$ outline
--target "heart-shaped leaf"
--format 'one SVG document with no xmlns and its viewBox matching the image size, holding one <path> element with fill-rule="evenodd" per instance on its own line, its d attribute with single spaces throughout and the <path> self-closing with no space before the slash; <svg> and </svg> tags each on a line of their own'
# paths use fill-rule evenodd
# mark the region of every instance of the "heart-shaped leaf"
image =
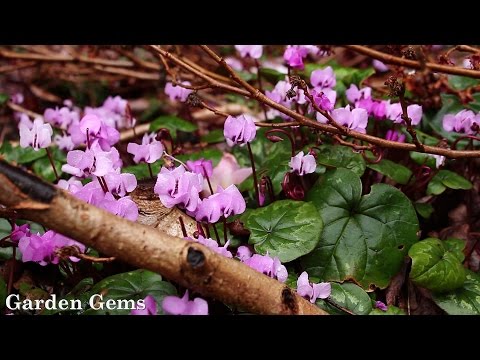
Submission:
<svg viewBox="0 0 480 360">
<path fill-rule="evenodd" d="M 389 305 L 386 312 L 379 309 L 373 309 L 370 313 L 369 315 L 406 315 L 406 313 L 401 309 L 397 307 L 390 305 Z"/>
<path fill-rule="evenodd" d="M 372 169 L 392 179 L 398 183 L 403 184 L 407 184 L 410 179 L 412 175 L 412 171 L 406 167 L 400 164 L 394 162 L 387 159 L 382 159 L 379 163 L 375 164 L 368 164 L 367 166 Z"/>
<path fill-rule="evenodd" d="M 362 176 L 365 170 L 365 161 L 362 156 L 358 153 L 353 152 L 353 150 L 349 148 L 344 146 L 334 145 L 323 145 L 319 147 L 321 151 L 317 155 L 317 164 L 323 165 L 328 167 L 343 168 L 348 169 L 360 176 Z"/>
<path fill-rule="evenodd" d="M 160 116 L 151 122 L 150 127 L 148 131 L 155 132 L 162 128 L 165 128 L 169 130 L 172 138 L 176 139 L 177 131 L 190 132 L 196 131 L 199 128 L 195 124 L 175 116 Z"/>
<path fill-rule="evenodd" d="M 106 278 L 95 285 L 89 293 L 92 297 L 95 294 L 103 294 L 103 298 L 102 302 L 106 302 L 110 299 L 119 300 L 137 300 L 145 298 L 147 295 L 151 295 L 155 298 L 159 310 L 161 310 L 161 304 L 165 296 L 170 295 L 176 295 L 176 288 L 171 284 L 162 280 L 160 275 L 150 271 L 141 269 L 133 271 L 114 275 Z M 89 309 L 83 314 L 105 314 L 105 313 L 117 315 L 130 313 L 131 309 L 126 309 L 106 310 L 108 309 L 99 310 Z"/>
<path fill-rule="evenodd" d="M 409 251 L 409 255 L 412 259 L 412 265 L 409 277 L 418 285 L 436 292 L 443 292 L 452 290 L 462 286 L 465 280 L 465 270 L 462 264 L 464 258 L 463 251 L 464 241 L 457 239 L 451 239 L 445 242 L 435 238 L 429 238 L 412 245 Z"/>
<path fill-rule="evenodd" d="M 322 231 L 323 225 L 322 220 L 315 208 L 312 204 L 298 201 L 288 200 L 282 200 L 274 202 L 268 206 L 251 211 L 248 216 L 245 225 L 251 232 L 249 243 L 254 245 L 256 251 L 261 254 L 265 254 L 268 252 L 270 256 L 277 257 L 283 262 L 288 262 L 296 259 L 312 251 L 318 243 Z"/>
<path fill-rule="evenodd" d="M 426 219 L 430 218 L 430 217 L 434 211 L 434 209 L 432 205 L 428 203 L 422 203 L 416 202 L 414 205 L 416 210 L 419 215 Z"/>
<path fill-rule="evenodd" d="M 446 170 L 440 170 L 430 181 L 427 188 L 427 195 L 438 195 L 444 192 L 447 188 L 468 190 L 472 188 L 472 183 L 463 177 L 453 172 Z"/>
<path fill-rule="evenodd" d="M 450 315 L 480 315 L 480 275 L 474 273 L 466 269 L 466 279 L 462 287 L 450 293 L 433 294 L 433 298 L 437 305 Z"/>
<path fill-rule="evenodd" d="M 394 187 L 384 184 L 373 185 L 370 194 L 362 197 L 362 185 L 359 176 L 349 170 L 341 168 L 328 172 L 316 183 L 307 196 L 307 200 L 311 201 L 319 211 L 324 223 L 324 229 L 318 245 L 314 251 L 303 259 L 303 263 L 311 276 L 317 276 L 324 281 L 341 281 L 353 279 L 365 289 L 375 286 L 382 288 L 387 286 L 391 277 L 397 273 L 410 246 L 417 241 L 418 222 L 413 205 L 405 195 Z"/>
<path fill-rule="evenodd" d="M 331 283 L 331 294 L 327 301 L 320 299 L 315 303 L 330 314 L 336 314 L 343 315 L 348 314 L 348 312 L 359 315 L 364 315 L 369 314 L 372 310 L 372 301 L 367 293 L 360 287 L 352 283 L 347 282 L 342 284 L 336 283 Z"/>
</svg>

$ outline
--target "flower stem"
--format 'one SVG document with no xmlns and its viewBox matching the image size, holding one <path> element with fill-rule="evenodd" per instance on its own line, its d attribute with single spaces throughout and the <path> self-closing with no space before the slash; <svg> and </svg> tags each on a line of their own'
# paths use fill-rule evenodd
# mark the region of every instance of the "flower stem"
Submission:
<svg viewBox="0 0 480 360">
<path fill-rule="evenodd" d="M 151 165 L 152 164 L 148 163 L 147 164 L 149 171 L 150 176 L 153 181 L 154 179 L 153 173 L 152 170 Z"/>
<path fill-rule="evenodd" d="M 255 166 L 254 162 L 253 153 L 249 142 L 247 142 L 247 146 L 251 163 L 253 176 L 255 191 L 256 196 L 257 204 L 260 204 L 260 198 L 259 194 L 258 181 Z"/>
<path fill-rule="evenodd" d="M 13 280 L 16 262 L 16 248 L 14 245 L 12 252 L 12 261 L 10 270 L 9 275 L 7 289 L 7 294 L 11 294 L 11 292 L 13 284 Z"/>
<path fill-rule="evenodd" d="M 224 239 L 224 243 L 223 241 L 222 245 L 226 245 L 224 244 L 228 241 L 227 232 L 227 222 L 225 217 L 223 217 L 223 223 Z"/>
<path fill-rule="evenodd" d="M 53 170 L 57 183 L 60 179 L 55 166 L 54 161 L 50 152 L 48 148 L 45 148 L 48 158 L 53 169 Z"/>
<path fill-rule="evenodd" d="M 183 219 L 180 215 L 179 217 L 179 220 L 183 236 L 186 237 L 188 236 L 185 226 Z"/>
<path fill-rule="evenodd" d="M 213 229 L 216 237 L 217 242 L 221 243 L 220 242 L 220 238 L 217 230 L 215 224 L 212 224 Z"/>
</svg>

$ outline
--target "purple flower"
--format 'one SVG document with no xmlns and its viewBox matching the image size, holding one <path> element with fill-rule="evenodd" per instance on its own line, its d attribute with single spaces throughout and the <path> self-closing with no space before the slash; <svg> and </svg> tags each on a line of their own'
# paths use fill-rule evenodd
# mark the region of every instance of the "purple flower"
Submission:
<svg viewBox="0 0 480 360">
<path fill-rule="evenodd" d="M 370 99 L 371 97 L 371 88 L 369 87 L 365 87 L 359 90 L 357 86 L 355 84 L 351 84 L 349 88 L 350 89 L 347 89 L 345 93 L 348 101 L 353 104 L 357 103 L 359 100 L 364 99 Z"/>
<path fill-rule="evenodd" d="M 331 284 L 327 282 L 323 282 L 318 284 L 312 283 L 309 282 L 309 278 L 308 273 L 304 271 L 299 277 L 297 281 L 297 293 L 301 296 L 309 299 L 311 303 L 315 303 L 316 299 L 321 298 L 319 299 L 324 299 L 329 297 L 331 293 Z"/>
<path fill-rule="evenodd" d="M 251 141 L 255 138 L 256 134 L 256 127 L 253 118 L 249 115 L 246 114 L 235 117 L 229 115 L 225 121 L 224 128 L 224 135 L 229 146 L 233 146 L 235 144 L 243 145 Z"/>
<path fill-rule="evenodd" d="M 247 178 L 252 174 L 252 167 L 241 168 L 233 155 L 229 153 L 224 153 L 219 163 L 213 170 L 211 176 L 209 175 L 211 184 L 213 189 L 215 189 L 219 186 L 226 188 L 233 184 L 236 185 L 240 184 Z M 204 191 L 209 193 L 208 184 L 205 182 L 203 187 Z"/>
<path fill-rule="evenodd" d="M 245 262 L 245 260 L 246 260 L 252 257 L 252 252 L 248 246 L 239 246 L 237 249 L 236 256 L 240 261 Z"/>
<path fill-rule="evenodd" d="M 192 301 L 187 300 L 189 297 L 188 290 L 187 290 L 182 298 L 175 296 L 166 296 L 163 301 L 162 304 L 163 311 L 168 314 L 175 315 L 208 315 L 208 303 L 204 299 L 200 298 L 196 298 Z"/>
<path fill-rule="evenodd" d="M 402 113 L 403 115 L 402 109 L 400 103 L 394 103 L 392 104 L 387 104 L 386 114 L 387 118 L 393 121 L 394 123 L 405 124 L 404 120 L 402 118 Z M 415 104 L 407 106 L 407 113 L 411 121 L 412 125 L 419 125 L 423 115 L 422 106 Z"/>
<path fill-rule="evenodd" d="M 64 172 L 81 178 L 91 176 L 89 175 L 103 176 L 110 172 L 113 172 L 121 167 L 121 162 L 118 151 L 113 146 L 109 152 L 100 150 L 97 145 L 84 151 L 80 150 L 76 150 L 70 151 L 67 155 L 67 164 L 62 165 L 62 171 Z"/>
<path fill-rule="evenodd" d="M 241 57 L 250 57 L 254 59 L 258 59 L 262 56 L 263 50 L 263 46 L 261 45 L 235 45 L 235 49 L 240 52 Z"/>
<path fill-rule="evenodd" d="M 77 111 L 71 110 L 67 107 L 60 108 L 56 107 L 55 109 L 50 108 L 46 109 L 44 113 L 44 117 L 45 121 L 51 124 L 64 130 L 67 130 L 70 126 L 70 125 L 79 123 L 79 114 Z"/>
<path fill-rule="evenodd" d="M 396 131 L 392 130 L 388 130 L 386 134 L 385 139 L 402 143 L 405 142 L 405 138 L 406 138 L 405 134 L 400 134 Z"/>
<path fill-rule="evenodd" d="M 246 208 L 245 200 L 235 185 L 230 185 L 226 190 L 222 189 L 219 185 L 216 193 L 203 200 L 198 206 L 195 216 L 197 221 L 205 221 L 211 223 L 215 223 L 222 217 L 227 218 L 232 215 L 242 214 Z"/>
<path fill-rule="evenodd" d="M 448 114 L 443 117 L 443 126 L 444 130 L 448 131 L 452 131 L 461 132 L 471 135 L 476 133 L 480 125 L 480 114 L 475 115 L 473 111 L 464 109 L 457 113 L 456 115 Z"/>
<path fill-rule="evenodd" d="M 147 133 L 143 136 L 141 145 L 134 143 L 129 143 L 127 147 L 127 151 L 134 156 L 134 162 L 137 163 L 143 161 L 147 163 L 153 163 L 162 157 L 163 151 L 164 153 L 164 148 L 161 142 L 155 139 L 155 134 L 153 133 L 149 135 Z"/>
<path fill-rule="evenodd" d="M 199 243 L 209 248 L 213 251 L 219 254 L 228 258 L 233 258 L 233 257 L 232 253 L 227 249 L 230 243 L 229 239 L 224 246 L 219 246 L 217 242 L 217 241 L 214 240 L 210 238 L 206 238 L 200 235 L 199 234 L 198 238 L 194 239 L 187 237 L 188 238 L 184 238 L 189 241 L 194 241 Z"/>
<path fill-rule="evenodd" d="M 213 164 L 211 160 L 206 160 L 202 158 L 194 161 L 189 160 L 186 163 L 191 172 L 205 176 L 205 172 L 209 179 L 212 175 L 213 171 Z"/>
<path fill-rule="evenodd" d="M 187 99 L 189 94 L 193 92 L 193 90 L 184 88 L 184 87 L 174 85 L 170 82 L 167 82 L 165 88 L 165 92 L 169 97 L 171 101 L 176 101 L 185 102 Z M 191 83 L 187 81 L 183 81 L 182 84 L 190 87 Z"/>
<path fill-rule="evenodd" d="M 316 162 L 314 156 L 310 154 L 304 155 L 304 151 L 300 151 L 296 156 L 292 157 L 290 162 L 288 163 L 291 168 L 291 172 L 295 173 L 301 176 L 311 173 L 315 172 L 316 166 Z"/>
<path fill-rule="evenodd" d="M 389 67 L 387 65 L 380 61 L 376 59 L 375 58 L 372 62 L 373 67 L 379 72 L 385 72 L 389 70 Z"/>
<path fill-rule="evenodd" d="M 277 257 L 273 258 L 267 255 L 254 254 L 254 255 L 244 260 L 243 263 L 252 268 L 270 277 L 278 279 L 282 283 L 286 281 L 288 277 L 288 273 L 284 265 L 282 265 L 280 261 Z"/>
<path fill-rule="evenodd" d="M 106 183 L 109 191 L 114 195 L 117 195 L 121 197 L 125 196 L 127 192 L 132 192 L 136 188 L 137 184 L 137 180 L 134 174 L 127 173 L 123 173 L 109 172 L 104 177 Z"/>
<path fill-rule="evenodd" d="M 80 122 L 80 130 L 82 134 L 86 135 L 88 130 L 89 139 L 91 144 L 98 143 L 103 151 L 108 151 L 115 144 L 119 141 L 120 137 L 118 130 L 111 126 L 106 124 L 100 117 L 94 114 L 86 114 Z"/>
<path fill-rule="evenodd" d="M 335 121 L 339 124 L 347 127 L 351 129 L 362 133 L 366 133 L 366 128 L 368 124 L 368 114 L 366 110 L 361 108 L 354 108 L 352 111 L 349 105 L 344 108 L 338 108 L 333 110 L 331 115 Z M 321 114 L 317 112 L 317 119 L 319 122 L 326 123 L 328 122 L 326 118 Z"/>
<path fill-rule="evenodd" d="M 293 46 L 289 45 L 286 49 L 283 56 L 284 59 L 290 67 L 297 69 L 302 70 L 304 69 L 304 65 L 303 60 L 308 54 L 308 50 L 303 47 L 299 46 Z"/>
<path fill-rule="evenodd" d="M 22 104 L 24 101 L 24 95 L 20 92 L 16 92 L 18 93 L 13 94 L 10 98 L 11 101 L 16 104 Z"/>
<path fill-rule="evenodd" d="M 120 115 L 124 115 L 126 113 L 126 109 L 128 104 L 127 100 L 124 99 L 119 96 L 114 96 L 116 97 L 109 96 L 104 102 L 102 106 L 104 108 L 114 113 L 116 113 Z"/>
<path fill-rule="evenodd" d="M 22 237 L 31 235 L 29 225 L 27 224 L 23 224 L 25 225 L 18 226 L 14 223 L 14 228 L 11 234 L 10 233 L 10 238 L 12 242 L 17 243 Z"/>
<path fill-rule="evenodd" d="M 71 136 L 67 135 L 55 135 L 54 138 L 54 142 L 61 150 L 65 150 L 68 151 L 73 150 L 74 146 L 75 146 L 72 140 Z"/>
<path fill-rule="evenodd" d="M 144 309 L 140 309 L 137 303 L 137 309 L 132 309 L 130 315 L 156 315 L 157 313 L 157 304 L 154 297 L 150 295 L 147 295 L 144 299 Z"/>
<path fill-rule="evenodd" d="M 382 311 L 386 312 L 388 309 L 387 305 L 385 304 L 381 301 L 376 301 L 375 303 L 375 307 L 378 309 L 382 310 Z"/>
<path fill-rule="evenodd" d="M 326 88 L 322 90 L 314 89 L 310 92 L 313 97 L 314 101 L 317 106 L 323 110 L 328 111 L 329 111 L 333 110 L 336 100 L 336 91 L 333 90 L 328 88 Z"/>
<path fill-rule="evenodd" d="M 73 176 L 68 180 L 60 179 L 58 183 L 57 182 L 57 187 L 58 187 L 69 192 L 73 194 L 82 189 L 83 185 L 79 179 Z"/>
<path fill-rule="evenodd" d="M 335 74 L 331 66 L 328 66 L 327 68 L 314 70 L 311 74 L 310 79 L 311 84 L 315 87 L 322 89 L 329 88 L 333 88 L 336 84 L 336 79 Z"/>
<path fill-rule="evenodd" d="M 51 144 L 53 131 L 50 124 L 45 124 L 41 118 L 38 118 L 33 121 L 32 127 L 29 127 L 23 122 L 19 124 L 20 138 L 20 146 L 24 148 L 32 146 L 35 151 L 37 151 L 41 148 L 47 148 Z"/>
<path fill-rule="evenodd" d="M 40 234 L 26 234 L 21 238 L 19 240 L 18 247 L 22 254 L 22 261 L 27 262 L 31 261 L 36 262 L 43 266 L 47 265 L 49 263 L 58 264 L 59 259 L 55 251 L 66 246 L 77 246 L 81 252 L 85 252 L 85 246 L 75 241 L 53 231 L 49 230 L 44 234 L 40 236 Z M 75 262 L 80 260 L 74 257 L 70 257 L 70 260 Z"/>
<path fill-rule="evenodd" d="M 243 70 L 243 66 L 241 62 L 237 59 L 233 57 L 226 57 L 225 60 L 226 63 L 233 69 L 237 71 L 241 71 Z"/>
<path fill-rule="evenodd" d="M 202 189 L 203 181 L 202 175 L 186 171 L 182 165 L 172 170 L 163 167 L 157 177 L 156 184 L 153 191 L 158 194 L 163 205 L 168 208 L 171 208 L 176 205 L 183 207 L 191 212 L 195 211 L 200 200 L 199 193 Z"/>
</svg>

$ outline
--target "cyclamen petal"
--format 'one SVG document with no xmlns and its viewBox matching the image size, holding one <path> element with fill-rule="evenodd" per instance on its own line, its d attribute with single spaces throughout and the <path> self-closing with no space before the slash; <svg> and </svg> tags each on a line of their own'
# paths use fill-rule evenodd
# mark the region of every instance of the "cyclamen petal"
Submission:
<svg viewBox="0 0 480 360">
<path fill-rule="evenodd" d="M 336 79 L 335 74 L 331 66 L 325 67 L 327 68 L 314 70 L 311 74 L 310 79 L 311 84 L 315 87 L 319 87 L 320 89 L 331 88 L 335 87 L 336 83 Z"/>
<path fill-rule="evenodd" d="M 236 257 L 238 258 L 243 262 L 251 257 L 252 257 L 252 252 L 249 247 L 245 246 L 241 245 L 243 246 L 239 246 L 237 249 Z"/>
<path fill-rule="evenodd" d="M 291 167 L 290 171 L 295 173 L 301 176 L 311 173 L 315 172 L 316 166 L 316 162 L 314 156 L 310 154 L 304 155 L 303 150 L 296 155 L 297 156 L 292 157 L 289 163 L 290 168 Z"/>
<path fill-rule="evenodd" d="M 256 134 L 256 128 L 254 120 L 250 115 L 245 114 L 237 117 L 229 116 L 226 118 L 224 126 L 224 135 L 226 139 L 229 146 L 233 146 L 235 144 L 243 145 L 251 141 L 255 138 Z"/>
<path fill-rule="evenodd" d="M 331 293 L 331 283 L 322 283 L 324 282 L 318 284 L 314 283 L 310 283 L 309 280 L 308 273 L 304 270 L 297 280 L 297 293 L 301 296 L 309 299 L 311 303 L 315 303 L 318 298 L 324 299 L 329 297 Z"/>
<path fill-rule="evenodd" d="M 144 299 L 145 309 L 141 310 L 137 308 L 138 309 L 133 309 L 130 314 L 133 315 L 156 315 L 157 313 L 157 304 L 154 297 L 150 295 L 147 295 Z"/>
<path fill-rule="evenodd" d="M 213 172 L 213 164 L 211 160 L 206 160 L 202 158 L 194 161 L 189 160 L 186 163 L 191 172 L 205 176 L 205 172 L 208 177 L 211 177 Z"/>
<path fill-rule="evenodd" d="M 25 148 L 31 146 L 36 152 L 41 148 L 47 148 L 51 144 L 52 140 L 53 130 L 50 124 L 45 124 L 41 118 L 36 118 L 33 122 L 31 130 L 24 122 L 19 124 L 20 138 L 20 147 Z"/>
<path fill-rule="evenodd" d="M 134 155 L 134 162 L 137 163 L 143 161 L 147 163 L 153 163 L 162 157 L 164 151 L 164 147 L 160 141 L 155 140 L 155 134 L 145 134 L 142 139 L 142 143 L 141 145 L 134 143 L 129 143 L 127 147 L 127 152 Z"/>
<path fill-rule="evenodd" d="M 388 308 L 386 304 L 385 304 L 381 301 L 377 301 L 375 302 L 375 306 L 378 310 L 379 309 L 385 312 L 386 310 L 387 312 Z"/>
<path fill-rule="evenodd" d="M 166 296 L 163 301 L 162 304 L 163 311 L 168 314 L 175 315 L 208 315 L 208 304 L 205 300 L 200 298 L 196 298 L 192 301 L 188 300 L 189 295 L 187 290 L 182 298 L 175 296 Z"/>
<path fill-rule="evenodd" d="M 165 87 L 165 91 L 166 95 L 168 95 L 171 101 L 177 101 L 184 102 L 188 99 L 189 94 L 193 92 L 193 90 L 184 88 L 185 87 L 177 86 L 173 85 L 171 82 L 167 82 Z M 190 87 L 191 83 L 187 81 L 183 81 L 182 84 Z"/>
<path fill-rule="evenodd" d="M 281 282 L 285 282 L 288 277 L 288 273 L 284 265 L 282 265 L 280 261 L 277 257 L 273 258 L 267 255 L 254 254 L 254 255 L 244 260 L 243 259 L 243 263 L 252 268 L 266 275 L 276 279 Z"/>
<path fill-rule="evenodd" d="M 10 235 L 10 240 L 13 242 L 18 243 L 18 242 L 22 237 L 31 235 L 29 226 L 30 225 L 26 224 L 19 226 L 15 224 L 14 223 L 14 228 L 11 234 Z"/>
<path fill-rule="evenodd" d="M 241 57 L 248 57 L 248 56 L 254 59 L 258 59 L 262 56 L 263 50 L 263 46 L 261 45 L 235 45 L 236 50 L 240 52 Z"/>
</svg>

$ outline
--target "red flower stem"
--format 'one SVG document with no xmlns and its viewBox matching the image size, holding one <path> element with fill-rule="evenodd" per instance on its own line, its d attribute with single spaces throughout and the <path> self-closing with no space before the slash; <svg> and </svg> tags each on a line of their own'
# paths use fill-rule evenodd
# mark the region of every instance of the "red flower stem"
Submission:
<svg viewBox="0 0 480 360">
<path fill-rule="evenodd" d="M 89 130 L 87 127 L 86 131 L 87 145 L 87 149 L 90 149 L 91 147 L 90 139 L 89 134 Z"/>
<path fill-rule="evenodd" d="M 207 181 L 209 188 L 210 191 L 213 196 L 214 192 L 208 175 L 204 166 L 202 164 L 202 170 L 203 168 L 204 175 Z"/>
<path fill-rule="evenodd" d="M 53 169 L 54 174 L 56 178 L 57 183 L 60 179 L 56 169 L 55 166 L 52 156 L 48 148 L 45 148 L 49 161 Z"/>
<path fill-rule="evenodd" d="M 221 245 L 225 245 L 228 240 L 227 235 L 227 222 L 225 217 L 223 217 L 223 223 L 224 239 L 224 243 Z"/>
<path fill-rule="evenodd" d="M 205 225 L 205 229 L 207 237 L 210 238 L 211 238 L 211 236 L 209 226 L 207 222 Z"/>
<path fill-rule="evenodd" d="M 14 245 L 12 252 L 12 261 L 10 270 L 9 275 L 7 289 L 7 294 L 10 295 L 12 290 L 14 273 L 15 269 L 16 261 L 16 248 Z"/>
<path fill-rule="evenodd" d="M 179 217 L 179 220 L 183 236 L 186 237 L 188 236 L 185 226 L 183 219 L 180 215 Z"/>
<path fill-rule="evenodd" d="M 247 146 L 251 163 L 253 176 L 255 191 L 256 196 L 257 204 L 260 204 L 260 197 L 258 185 L 258 181 L 256 171 L 254 162 L 253 153 L 249 142 L 247 142 Z"/>
<path fill-rule="evenodd" d="M 148 163 L 147 164 L 149 171 L 150 176 L 152 180 L 155 180 L 153 174 L 152 170 L 151 165 L 152 164 Z"/>
</svg>

